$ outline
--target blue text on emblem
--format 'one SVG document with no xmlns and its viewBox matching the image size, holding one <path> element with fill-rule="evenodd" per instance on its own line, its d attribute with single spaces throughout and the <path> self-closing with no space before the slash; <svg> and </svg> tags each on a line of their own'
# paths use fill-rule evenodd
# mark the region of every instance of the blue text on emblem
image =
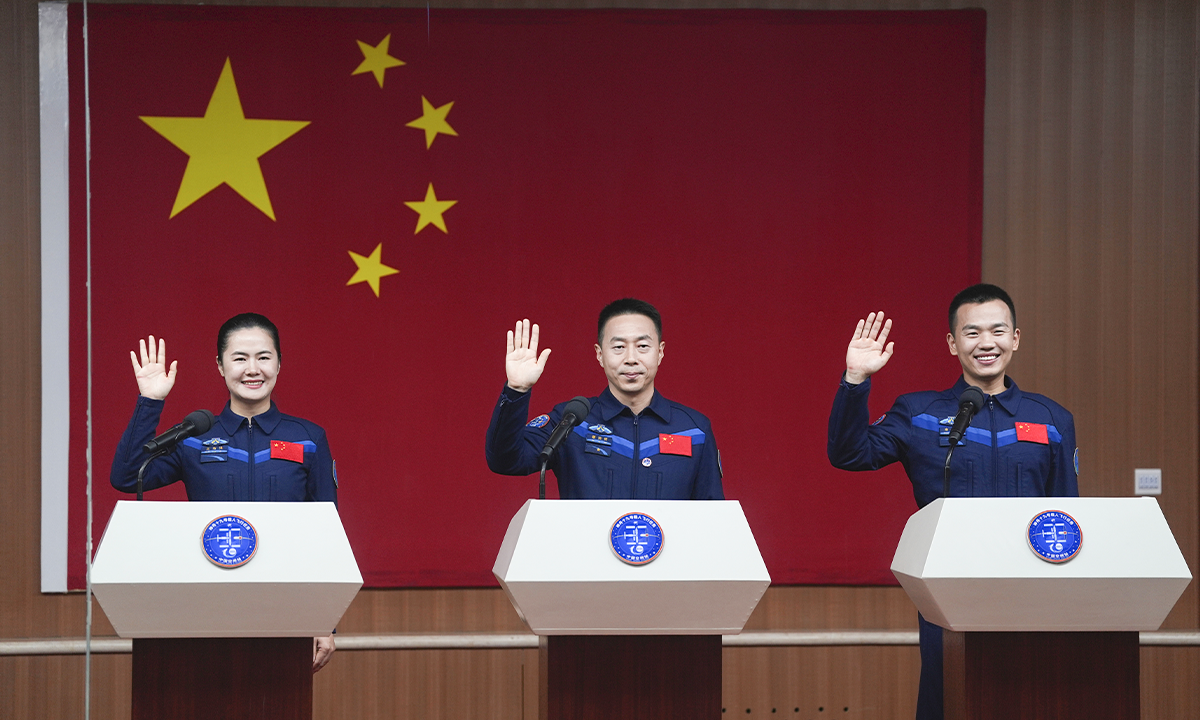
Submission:
<svg viewBox="0 0 1200 720">
<path fill-rule="evenodd" d="M 619 517 L 614 523 L 610 531 L 610 545 L 617 557 L 627 564 L 636 565 L 644 565 L 654 560 L 661 552 L 664 541 L 664 535 L 661 527 L 655 519 L 643 513 L 633 512 Z"/>
<path fill-rule="evenodd" d="M 1065 512 L 1053 510 L 1040 513 L 1030 521 L 1027 531 L 1027 540 L 1031 549 L 1039 558 L 1052 563 L 1062 563 L 1073 559 L 1078 553 L 1082 544 L 1082 534 L 1081 529 L 1075 519 Z"/>
<path fill-rule="evenodd" d="M 243 565 L 250 561 L 256 553 L 258 542 L 256 531 L 248 521 L 236 515 L 225 515 L 208 522 L 203 532 L 201 540 L 203 551 L 209 560 L 220 567 L 233 568 Z"/>
</svg>

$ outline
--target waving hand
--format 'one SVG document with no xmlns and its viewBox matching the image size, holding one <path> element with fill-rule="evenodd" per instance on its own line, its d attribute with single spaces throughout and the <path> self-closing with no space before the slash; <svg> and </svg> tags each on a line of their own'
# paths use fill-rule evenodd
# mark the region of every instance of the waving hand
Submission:
<svg viewBox="0 0 1200 720">
<path fill-rule="evenodd" d="M 177 361 L 172 361 L 168 370 L 166 366 L 165 340 L 160 338 L 156 349 L 154 336 L 150 335 L 148 340 L 139 340 L 140 360 L 135 352 L 130 352 L 131 359 L 140 394 L 145 397 L 160 400 L 165 399 L 173 387 L 176 375 Z"/>
<path fill-rule="evenodd" d="M 886 365 L 893 353 L 893 343 L 887 341 L 892 325 L 892 319 L 885 320 L 883 311 L 870 313 L 865 320 L 859 320 L 855 331 L 847 350 L 845 381 L 852 384 L 859 384 Z"/>
<path fill-rule="evenodd" d="M 549 348 L 543 350 L 539 357 L 538 352 L 539 328 L 537 324 L 530 325 L 528 318 L 516 323 L 515 329 L 507 333 L 507 352 L 505 365 L 507 376 L 507 383 L 510 388 L 522 392 L 530 390 L 540 377 L 544 369 L 547 359 L 551 352 Z"/>
</svg>

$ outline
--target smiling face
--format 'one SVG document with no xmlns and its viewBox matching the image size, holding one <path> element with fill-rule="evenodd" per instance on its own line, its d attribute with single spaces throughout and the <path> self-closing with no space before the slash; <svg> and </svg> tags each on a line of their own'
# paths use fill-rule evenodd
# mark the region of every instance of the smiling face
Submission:
<svg viewBox="0 0 1200 720">
<path fill-rule="evenodd" d="M 217 360 L 218 369 L 225 381 L 230 394 L 231 410 L 242 417 L 253 417 L 269 409 L 271 396 L 280 367 L 279 356 L 271 335 L 261 328 L 249 328 L 235 331 L 229 334 L 223 354 Z"/>
<path fill-rule="evenodd" d="M 963 370 L 964 377 L 969 384 L 979 386 L 986 394 L 996 394 L 1004 390 L 1005 371 L 1019 345 L 1020 330 L 1011 326 L 1013 322 L 1008 306 L 1001 300 L 992 300 L 984 303 L 964 304 L 957 311 L 954 334 L 946 334 L 950 353 L 958 357 Z"/>
<path fill-rule="evenodd" d="M 616 398 L 636 413 L 648 405 L 653 396 L 655 375 L 664 354 L 665 343 L 660 341 L 653 321 L 648 316 L 637 314 L 628 314 L 613 317 L 606 322 L 600 344 L 595 346 L 597 360 L 605 371 L 611 391 Z"/>
</svg>

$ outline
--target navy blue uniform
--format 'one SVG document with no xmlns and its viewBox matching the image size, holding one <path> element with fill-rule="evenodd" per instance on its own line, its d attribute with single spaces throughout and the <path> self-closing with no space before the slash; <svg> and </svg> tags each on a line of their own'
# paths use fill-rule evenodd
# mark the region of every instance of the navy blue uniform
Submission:
<svg viewBox="0 0 1200 720">
<path fill-rule="evenodd" d="M 649 405 L 638 416 L 616 399 L 608 388 L 594 399 L 587 419 L 575 427 L 552 457 L 549 466 L 558 478 L 559 494 L 562 499 L 724 499 L 719 458 L 710 423 L 703 414 L 667 399 L 656 391 Z M 505 386 L 496 406 L 486 436 L 486 456 L 489 468 L 498 474 L 527 475 L 541 470 L 537 457 L 560 420 L 566 403 L 558 404 L 550 413 L 528 421 L 531 392 L 521 393 Z M 660 447 L 660 434 L 679 436 Z M 690 447 L 690 456 L 679 453 Z"/>
<path fill-rule="evenodd" d="M 1043 395 L 1023 392 L 1006 376 L 1004 392 L 988 397 L 983 408 L 973 419 L 961 444 L 955 449 L 950 472 L 950 497 L 1078 496 L 1077 455 L 1072 414 Z M 833 466 L 847 470 L 874 470 L 900 460 L 909 478 L 919 508 L 942 496 L 945 459 L 949 446 L 948 433 L 958 410 L 958 398 L 968 385 L 962 377 L 952 388 L 942 392 L 929 391 L 901 395 L 885 415 L 869 426 L 868 401 L 870 378 L 857 386 L 846 383 L 844 376 L 836 394 L 829 421 L 827 454 Z M 942 658 L 942 629 L 919 617 L 922 664 L 917 713 L 918 720 L 939 720 L 943 717 Z M 1018 439 L 1017 422 L 1045 426 L 1047 443 Z"/>
<path fill-rule="evenodd" d="M 190 501 L 337 501 L 334 465 L 324 430 L 310 421 L 282 414 L 273 402 L 269 410 L 250 419 L 234 414 L 227 403 L 208 433 L 186 439 L 169 455 L 157 458 L 148 465 L 144 477 L 144 489 L 151 490 L 183 480 Z M 139 396 L 135 410 L 114 456 L 110 479 L 114 488 L 124 492 L 136 492 L 137 470 L 148 456 L 143 449 L 144 444 L 153 439 L 165 402 Z M 303 462 L 271 456 L 271 441 L 282 441 L 303 446 Z"/>
</svg>

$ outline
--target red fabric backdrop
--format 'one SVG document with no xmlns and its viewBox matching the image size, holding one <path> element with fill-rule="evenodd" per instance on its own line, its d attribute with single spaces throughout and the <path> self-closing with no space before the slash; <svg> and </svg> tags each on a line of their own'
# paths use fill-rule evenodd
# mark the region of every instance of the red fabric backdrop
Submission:
<svg viewBox="0 0 1200 720">
<path fill-rule="evenodd" d="M 664 312 L 666 355 L 657 378 L 661 392 L 710 415 L 724 463 L 726 496 L 742 502 L 776 583 L 891 583 L 890 554 L 914 502 L 900 467 L 858 475 L 833 470 L 825 459 L 825 425 L 849 337 L 858 318 L 880 307 L 895 318 L 896 356 L 874 385 L 873 412 L 883 412 L 899 391 L 950 386 L 958 371 L 943 342 L 947 300 L 979 276 L 984 32 L 983 11 L 928 12 L 488 11 L 92 6 L 90 12 L 94 434 L 97 537 L 119 495 L 107 485 L 108 466 L 137 394 L 127 354 L 149 332 L 165 338 L 180 371 L 163 426 L 201 406 L 218 411 L 228 397 L 214 366 L 216 328 L 235 312 L 262 311 L 281 327 L 283 363 L 275 397 L 281 409 L 325 426 L 339 470 L 341 513 L 368 586 L 491 585 L 491 563 L 511 515 L 536 491 L 536 479 L 493 476 L 483 463 L 483 433 L 503 381 L 504 331 L 525 315 L 542 324 L 544 345 L 555 349 L 532 403 L 536 413 L 576 394 L 595 395 L 605 384 L 593 355 L 595 315 L 607 301 L 630 294 L 652 301 Z M 203 117 L 228 58 L 246 118 L 310 122 L 259 158 L 274 220 L 226 184 L 171 215 L 189 157 L 138 117 Z M 82 586 L 87 366 L 81 14 L 72 5 L 72 422 L 71 585 Z M 388 54 L 406 64 L 385 68 L 382 88 L 372 72 L 353 74 L 365 57 L 357 41 L 376 47 L 390 34 Z M 381 263 L 398 271 L 371 283 L 348 284 L 358 268 L 350 252 L 367 257 L 379 245 Z M 432 182 L 437 198 L 457 203 L 416 233 L 418 214 L 404 203 L 423 201 Z M 422 115 L 422 98 L 442 109 L 454 135 L 407 126 Z M 147 494 L 150 500 L 183 499 L 178 486 Z"/>
</svg>

